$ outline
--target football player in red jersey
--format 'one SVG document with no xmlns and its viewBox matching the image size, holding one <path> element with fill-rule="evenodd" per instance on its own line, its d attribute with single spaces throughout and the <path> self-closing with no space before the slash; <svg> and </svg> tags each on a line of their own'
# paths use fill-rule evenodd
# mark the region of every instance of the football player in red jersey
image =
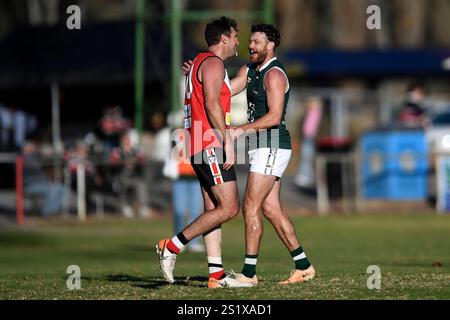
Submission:
<svg viewBox="0 0 450 320">
<path fill-rule="evenodd" d="M 226 17 L 222 17 L 210 22 L 207 26 L 205 32 L 205 39 L 208 45 L 208 51 L 199 53 L 194 60 L 191 70 L 186 79 L 184 116 L 186 129 L 191 142 L 187 144 L 187 152 L 191 159 L 191 163 L 201 184 L 205 210 L 200 216 L 171 239 L 161 239 L 156 246 L 160 261 L 161 270 L 164 276 L 170 283 L 174 282 L 173 272 L 177 256 L 187 243 L 198 236 L 203 235 L 207 252 L 210 277 L 208 287 L 213 288 L 234 286 L 235 280 L 225 275 L 221 258 L 221 224 L 226 222 L 237 216 L 239 212 L 239 197 L 234 168 L 235 158 L 233 138 L 227 130 L 230 126 L 231 86 L 224 64 L 224 60 L 237 55 L 237 46 L 239 45 L 237 24 L 234 20 Z"/>
</svg>

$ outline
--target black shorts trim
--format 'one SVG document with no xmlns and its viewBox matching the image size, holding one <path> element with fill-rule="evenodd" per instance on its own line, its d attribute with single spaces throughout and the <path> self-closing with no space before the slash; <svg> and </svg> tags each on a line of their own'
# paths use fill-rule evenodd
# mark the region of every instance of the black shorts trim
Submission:
<svg viewBox="0 0 450 320">
<path fill-rule="evenodd" d="M 195 155 L 191 156 L 191 164 L 202 187 L 206 188 L 210 188 L 215 186 L 221 184 L 232 181 L 237 181 L 234 166 L 229 169 L 225 171 L 223 168 L 223 164 L 226 157 L 224 150 L 221 148 L 208 148 L 199 153 Z"/>
</svg>

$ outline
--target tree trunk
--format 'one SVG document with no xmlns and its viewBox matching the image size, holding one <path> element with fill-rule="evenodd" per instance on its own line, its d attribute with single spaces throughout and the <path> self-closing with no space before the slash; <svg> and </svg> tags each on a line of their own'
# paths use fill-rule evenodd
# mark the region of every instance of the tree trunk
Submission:
<svg viewBox="0 0 450 320">
<path fill-rule="evenodd" d="M 423 0 L 392 0 L 393 9 L 394 11 L 393 20 L 395 44 L 400 47 L 408 48 L 421 47 L 424 45 L 426 25 L 427 9 L 427 3 Z"/>
<path fill-rule="evenodd" d="M 330 32 L 332 35 L 332 41 L 335 47 L 342 49 L 357 49 L 364 48 L 366 44 L 366 36 L 367 32 L 366 21 L 366 11 L 367 7 L 365 2 L 360 0 L 331 0 L 331 15 L 333 23 Z"/>
<path fill-rule="evenodd" d="M 316 24 L 317 19 L 314 10 L 314 0 L 281 0 L 276 2 L 279 15 L 284 18 L 279 23 L 279 29 L 282 36 L 282 45 L 285 50 L 296 48 L 309 48 L 314 46 L 317 37 Z"/>
<path fill-rule="evenodd" d="M 427 45 L 434 45 L 442 47 L 450 46 L 450 29 L 449 25 L 450 9 L 450 1 L 446 0 L 435 0 L 430 2 L 431 8 L 430 8 L 433 13 L 432 15 L 429 15 L 430 23 L 430 37 L 432 42 Z"/>
<path fill-rule="evenodd" d="M 59 0 L 28 0 L 27 4 L 28 8 L 28 12 L 29 20 L 30 25 L 35 26 L 46 24 L 47 25 L 53 25 L 58 22 L 59 8 Z"/>
</svg>

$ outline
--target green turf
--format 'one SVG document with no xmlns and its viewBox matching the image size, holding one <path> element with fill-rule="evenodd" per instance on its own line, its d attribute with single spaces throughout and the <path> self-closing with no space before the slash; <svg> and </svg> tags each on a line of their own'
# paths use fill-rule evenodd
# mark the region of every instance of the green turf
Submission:
<svg viewBox="0 0 450 320">
<path fill-rule="evenodd" d="M 266 225 L 257 271 L 262 281 L 257 288 L 210 290 L 206 288 L 207 265 L 204 254 L 184 253 L 179 256 L 175 272 L 177 282 L 172 285 L 167 284 L 160 274 L 154 247 L 156 241 L 171 234 L 171 219 L 121 221 L 117 220 L 101 221 L 92 221 L 86 224 L 63 222 L 27 226 L 22 230 L 17 229 L 0 231 L 0 299 L 255 299 L 450 299 L 450 216 L 420 215 L 407 216 L 370 215 L 321 218 L 317 217 L 293 217 L 306 253 L 317 269 L 318 275 L 312 282 L 287 286 L 281 286 L 276 283 L 287 276 L 293 266 L 289 253 L 282 245 L 270 225 Z M 243 221 L 239 218 L 225 225 L 223 229 L 223 257 L 226 270 L 241 271 L 244 254 Z M 79 265 L 82 275 L 81 290 L 69 291 L 66 286 L 66 268 L 70 265 Z M 369 290 L 366 285 L 368 276 L 366 270 L 369 265 L 378 265 L 381 269 L 381 290 Z"/>
</svg>

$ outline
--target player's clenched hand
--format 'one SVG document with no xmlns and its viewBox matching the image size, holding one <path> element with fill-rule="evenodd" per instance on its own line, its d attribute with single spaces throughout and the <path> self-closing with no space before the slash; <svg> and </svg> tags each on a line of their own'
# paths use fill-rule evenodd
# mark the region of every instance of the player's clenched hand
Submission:
<svg viewBox="0 0 450 320">
<path fill-rule="evenodd" d="M 183 73 L 185 76 L 188 75 L 193 64 L 193 61 L 192 60 L 188 60 L 183 63 L 183 68 L 182 66 Z"/>
</svg>

